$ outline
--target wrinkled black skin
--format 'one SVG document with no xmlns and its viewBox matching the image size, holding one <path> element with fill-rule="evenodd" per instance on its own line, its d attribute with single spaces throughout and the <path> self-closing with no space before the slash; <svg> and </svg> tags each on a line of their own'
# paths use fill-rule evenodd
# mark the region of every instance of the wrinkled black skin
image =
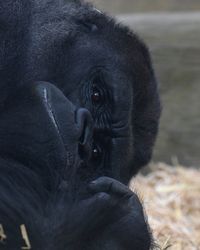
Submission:
<svg viewBox="0 0 200 250">
<path fill-rule="evenodd" d="M 4 110 L 0 114 L 0 153 L 0 223 L 3 227 L 7 237 L 5 241 L 0 243 L 0 250 L 20 249 L 24 244 L 20 230 L 20 225 L 25 224 L 32 249 L 41 250 L 78 250 L 82 249 L 89 250 L 127 250 L 135 249 L 146 250 L 151 248 L 151 235 L 144 215 L 142 206 L 137 196 L 123 184 L 111 178 L 102 177 L 84 186 L 78 178 L 78 172 L 84 160 L 86 165 L 89 158 L 90 144 L 92 132 L 92 122 L 89 112 L 82 108 L 77 110 L 57 88 L 48 83 L 39 82 L 17 89 L 15 95 L 4 104 Z M 72 169 L 70 175 L 72 182 L 65 180 L 65 169 Z M 78 188 L 82 190 L 72 189 L 74 180 L 80 184 Z M 80 198 L 80 194 L 85 189 L 85 198 Z"/>
<path fill-rule="evenodd" d="M 16 57 L 17 62 L 22 63 L 21 69 L 20 82 L 48 81 L 58 86 L 76 107 L 86 107 L 92 114 L 95 121 L 94 146 L 101 152 L 97 158 L 93 160 L 81 174 L 82 178 L 91 180 L 103 175 L 114 178 L 126 184 L 135 173 L 143 166 L 149 162 L 157 133 L 160 113 L 160 105 L 156 81 L 148 50 L 142 41 L 126 27 L 117 24 L 114 20 L 87 4 L 76 1 L 34 0 L 28 0 L 29 6 L 22 6 L 22 12 L 18 19 L 22 22 L 20 29 L 22 35 L 19 42 L 23 58 Z M 90 98 L 94 89 L 101 94 L 101 100 L 95 103 Z"/>
</svg>

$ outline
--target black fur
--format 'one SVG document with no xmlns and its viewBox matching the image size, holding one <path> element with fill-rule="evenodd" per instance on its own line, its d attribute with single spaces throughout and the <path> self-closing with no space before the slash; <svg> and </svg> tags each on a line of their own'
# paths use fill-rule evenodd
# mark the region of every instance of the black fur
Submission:
<svg viewBox="0 0 200 250">
<path fill-rule="evenodd" d="M 7 1 L 1 1 L 0 6 L 0 94 L 1 92 L 0 101 L 0 108 L 2 107 L 7 97 L 11 95 L 14 91 L 15 93 L 16 85 L 20 83 L 25 65 L 24 66 L 25 61 L 28 42 L 27 30 L 29 29 L 31 14 L 31 1 L 11 0 Z"/>
</svg>

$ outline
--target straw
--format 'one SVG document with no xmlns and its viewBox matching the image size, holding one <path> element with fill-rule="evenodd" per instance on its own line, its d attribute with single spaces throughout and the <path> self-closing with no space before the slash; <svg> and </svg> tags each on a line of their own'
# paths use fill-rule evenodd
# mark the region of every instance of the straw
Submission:
<svg viewBox="0 0 200 250">
<path fill-rule="evenodd" d="M 173 167 L 163 163 L 150 165 L 151 172 L 146 176 L 139 175 L 132 180 L 130 184 L 131 189 L 137 192 L 143 201 L 150 225 L 153 231 L 154 237 L 162 250 L 166 249 L 175 250 L 200 250 L 200 170 L 189 168 L 185 168 L 179 165 Z"/>
</svg>

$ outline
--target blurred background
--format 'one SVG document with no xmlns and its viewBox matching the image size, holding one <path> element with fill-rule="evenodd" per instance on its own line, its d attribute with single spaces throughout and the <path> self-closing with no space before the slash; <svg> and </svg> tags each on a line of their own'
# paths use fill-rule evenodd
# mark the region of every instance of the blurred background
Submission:
<svg viewBox="0 0 200 250">
<path fill-rule="evenodd" d="M 149 46 L 152 56 L 155 69 L 160 86 L 160 90 L 163 106 L 163 110 L 160 128 L 160 133 L 157 142 L 154 154 L 154 161 L 163 161 L 169 163 L 174 162 L 174 159 L 180 163 L 186 166 L 200 167 L 200 0 L 104 0 L 89 0 L 95 3 L 96 7 L 116 16 L 120 22 L 127 24 L 137 33 L 138 33 Z"/>
</svg>

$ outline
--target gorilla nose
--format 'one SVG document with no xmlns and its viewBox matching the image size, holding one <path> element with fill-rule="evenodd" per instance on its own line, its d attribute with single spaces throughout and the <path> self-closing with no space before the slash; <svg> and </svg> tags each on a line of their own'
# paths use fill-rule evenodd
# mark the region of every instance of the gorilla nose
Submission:
<svg viewBox="0 0 200 250">
<path fill-rule="evenodd" d="M 76 121 L 79 131 L 79 136 L 80 134 L 79 141 L 79 153 L 81 158 L 84 159 L 88 159 L 91 157 L 92 151 L 92 145 L 93 127 L 93 121 L 92 117 L 90 113 L 87 109 L 83 108 L 81 108 L 76 111 Z"/>
</svg>

